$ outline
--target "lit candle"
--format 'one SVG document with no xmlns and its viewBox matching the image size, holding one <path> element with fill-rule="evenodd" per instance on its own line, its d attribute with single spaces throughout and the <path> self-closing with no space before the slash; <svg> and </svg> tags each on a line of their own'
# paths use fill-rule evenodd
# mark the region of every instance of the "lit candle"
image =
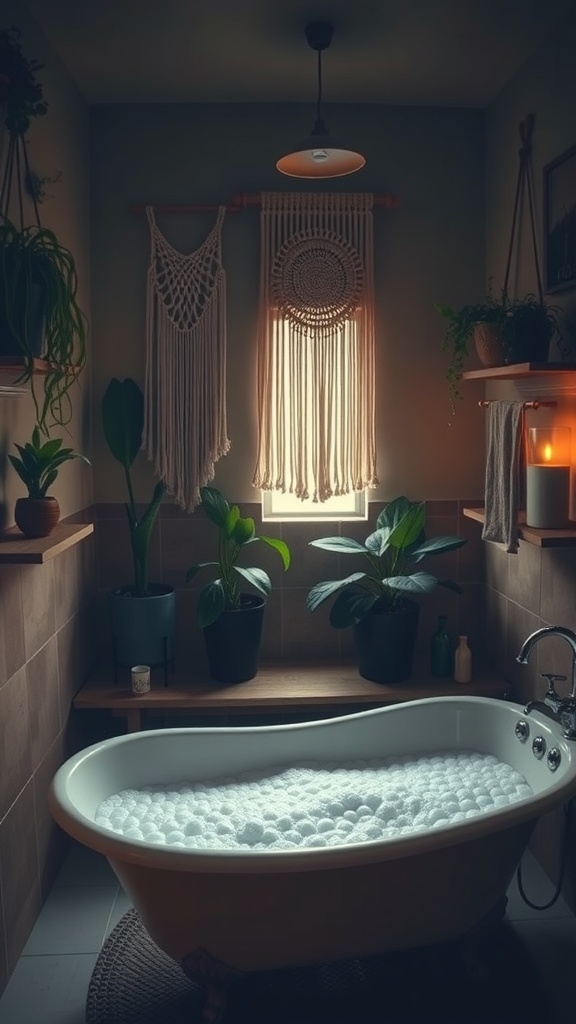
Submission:
<svg viewBox="0 0 576 1024">
<path fill-rule="evenodd" d="M 528 430 L 526 496 L 526 524 L 531 527 L 545 529 L 559 529 L 567 527 L 569 522 L 570 482 L 570 427 L 556 427 L 554 428 L 532 428 Z"/>
</svg>

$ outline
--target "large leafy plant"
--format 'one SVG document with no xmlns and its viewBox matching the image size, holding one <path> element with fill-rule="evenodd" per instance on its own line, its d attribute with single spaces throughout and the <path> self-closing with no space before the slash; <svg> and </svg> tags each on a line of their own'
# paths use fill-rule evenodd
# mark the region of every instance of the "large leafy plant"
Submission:
<svg viewBox="0 0 576 1024">
<path fill-rule="evenodd" d="M 306 603 L 309 610 L 313 611 L 330 598 L 337 596 L 330 611 L 330 623 L 337 628 L 343 628 L 356 624 L 373 612 L 397 612 L 406 596 L 417 596 L 429 593 L 440 585 L 460 593 L 460 586 L 454 581 L 437 577 L 415 568 L 425 557 L 457 549 L 466 543 L 466 539 L 452 536 L 425 537 L 425 502 L 411 502 L 402 495 L 389 503 L 378 516 L 375 531 L 368 536 L 364 544 L 347 537 L 330 537 L 310 541 L 311 546 L 341 554 L 361 556 L 369 567 L 364 571 L 357 571 L 339 580 L 328 581 L 317 584 L 307 594 Z"/>
<path fill-rule="evenodd" d="M 197 608 L 198 625 L 202 628 L 211 625 L 225 611 L 239 608 L 241 604 L 240 581 L 245 580 L 266 597 L 271 593 L 271 581 L 266 571 L 255 567 L 247 568 L 236 564 L 244 549 L 259 540 L 279 552 L 285 572 L 290 566 L 290 554 L 287 544 L 278 538 L 266 536 L 256 537 L 254 520 L 249 517 L 241 517 L 238 505 L 230 505 L 217 488 L 206 486 L 200 489 L 202 506 L 211 522 L 218 528 L 218 557 L 216 561 L 197 563 L 188 569 L 186 576 L 187 583 L 203 568 L 212 568 L 216 570 L 216 579 L 206 585 L 200 592 Z"/>
<path fill-rule="evenodd" d="M 162 480 L 156 483 L 151 500 L 143 513 L 139 518 L 131 476 L 131 467 L 141 449 L 144 420 L 144 398 L 140 387 L 130 377 L 123 380 L 112 378 L 109 383 L 103 396 L 101 407 L 104 432 L 111 453 L 123 468 L 128 495 L 128 500 L 125 506 L 130 533 L 134 576 L 133 595 L 139 597 L 147 597 L 149 592 L 149 577 L 148 573 L 150 542 L 157 515 L 166 489 Z"/>
<path fill-rule="evenodd" d="M 90 466 L 89 460 L 85 455 L 78 453 L 67 447 L 63 447 L 63 440 L 59 438 L 42 441 L 37 425 L 33 431 L 31 441 L 24 445 L 14 444 L 19 453 L 19 457 L 11 454 L 8 457 L 13 467 L 25 485 L 30 499 L 41 499 L 46 497 L 49 489 L 56 480 L 60 468 L 65 462 L 75 459 L 80 459 Z"/>
</svg>

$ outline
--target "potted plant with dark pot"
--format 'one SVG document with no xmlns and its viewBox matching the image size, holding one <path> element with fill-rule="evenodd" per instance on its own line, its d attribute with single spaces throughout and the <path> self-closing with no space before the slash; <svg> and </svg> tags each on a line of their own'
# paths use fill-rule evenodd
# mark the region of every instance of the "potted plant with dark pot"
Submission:
<svg viewBox="0 0 576 1024">
<path fill-rule="evenodd" d="M 248 568 L 238 565 L 238 559 L 246 548 L 260 541 L 277 551 L 282 561 L 285 572 L 290 566 L 290 554 L 287 544 L 280 539 L 267 536 L 256 537 L 254 519 L 241 516 L 237 505 L 230 505 L 217 488 L 206 486 L 201 488 L 201 506 L 218 531 L 218 560 L 194 564 L 187 570 L 186 581 L 190 582 L 201 569 L 209 568 L 216 571 L 216 578 L 203 587 L 199 595 L 197 606 L 197 621 L 203 632 L 211 678 L 224 683 L 238 683 L 253 678 L 257 673 L 262 628 L 266 597 L 271 593 L 271 579 L 264 570 L 254 567 Z M 240 589 L 241 583 L 249 583 L 257 593 L 245 592 Z"/>
<path fill-rule="evenodd" d="M 114 587 L 109 596 L 115 663 L 130 666 L 137 664 L 163 665 L 166 673 L 167 665 L 174 662 L 175 588 L 170 585 L 149 581 L 149 557 L 151 540 L 159 509 L 166 490 L 163 481 L 156 482 L 151 499 L 141 513 L 138 508 L 132 483 L 131 468 L 141 448 L 144 419 L 144 400 L 142 391 L 134 380 L 113 378 L 109 382 L 102 399 L 101 407 L 104 432 L 111 453 L 123 468 L 128 498 L 125 507 L 129 531 L 133 569 L 133 581 Z"/>
<path fill-rule="evenodd" d="M 79 459 L 90 466 L 89 458 L 68 447 L 63 447 L 63 439 L 57 438 L 42 441 L 37 424 L 33 430 L 31 440 L 23 445 L 15 444 L 19 456 L 8 454 L 10 462 L 27 489 L 28 496 L 17 499 L 15 506 L 15 522 L 25 537 L 34 538 L 49 536 L 60 519 L 60 507 L 57 499 L 47 493 L 56 480 L 60 467 L 70 460 Z"/>
<path fill-rule="evenodd" d="M 456 401 L 462 398 L 459 386 L 470 351 L 474 348 L 483 367 L 487 368 L 524 362 L 547 362 L 550 343 L 555 334 L 559 335 L 558 309 L 530 293 L 515 300 L 503 289 L 499 297 L 494 295 L 489 284 L 487 294 L 476 303 L 463 305 L 458 311 L 449 305 L 435 304 L 436 311 L 448 321 L 441 347 L 451 355 L 446 376 L 453 415 Z"/>
<path fill-rule="evenodd" d="M 414 597 L 423 596 L 441 585 L 459 593 L 460 586 L 454 581 L 437 577 L 415 567 L 426 557 L 456 549 L 466 544 L 466 539 L 453 536 L 439 536 L 425 539 L 425 502 L 410 502 L 406 497 L 400 496 L 389 503 L 378 516 L 375 531 L 368 536 L 364 544 L 351 538 L 335 536 L 311 541 L 312 546 L 340 554 L 361 556 L 368 567 L 343 578 L 316 584 L 307 594 L 306 603 L 309 610 L 314 611 L 327 600 L 336 596 L 330 611 L 330 624 L 336 628 L 353 627 L 360 676 L 381 683 L 396 683 L 410 679 L 416 642 L 420 607 Z"/>
</svg>

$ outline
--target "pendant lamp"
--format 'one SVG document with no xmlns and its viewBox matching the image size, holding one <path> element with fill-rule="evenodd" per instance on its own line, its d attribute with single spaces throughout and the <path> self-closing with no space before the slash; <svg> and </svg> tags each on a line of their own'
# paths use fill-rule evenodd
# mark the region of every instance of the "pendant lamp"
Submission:
<svg viewBox="0 0 576 1024">
<path fill-rule="evenodd" d="M 333 26 L 324 22 L 313 22 L 306 27 L 305 32 L 309 46 L 318 53 L 318 88 L 315 123 L 310 136 L 277 161 L 276 166 L 277 170 L 286 175 L 298 178 L 318 179 L 342 176 L 355 172 L 365 165 L 365 158 L 359 153 L 347 148 L 329 134 L 321 114 L 322 84 L 321 53 L 332 43 Z"/>
</svg>

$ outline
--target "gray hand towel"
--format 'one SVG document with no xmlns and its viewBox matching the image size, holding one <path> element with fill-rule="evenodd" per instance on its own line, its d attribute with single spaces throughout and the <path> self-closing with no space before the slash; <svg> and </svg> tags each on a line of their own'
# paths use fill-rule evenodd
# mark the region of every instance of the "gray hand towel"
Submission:
<svg viewBox="0 0 576 1024">
<path fill-rule="evenodd" d="M 505 544 L 507 552 L 516 553 L 518 549 L 518 518 L 520 502 L 520 459 L 522 444 L 523 402 L 492 401 L 489 408 L 489 431 L 485 481 L 485 522 L 481 539 Z"/>
</svg>

